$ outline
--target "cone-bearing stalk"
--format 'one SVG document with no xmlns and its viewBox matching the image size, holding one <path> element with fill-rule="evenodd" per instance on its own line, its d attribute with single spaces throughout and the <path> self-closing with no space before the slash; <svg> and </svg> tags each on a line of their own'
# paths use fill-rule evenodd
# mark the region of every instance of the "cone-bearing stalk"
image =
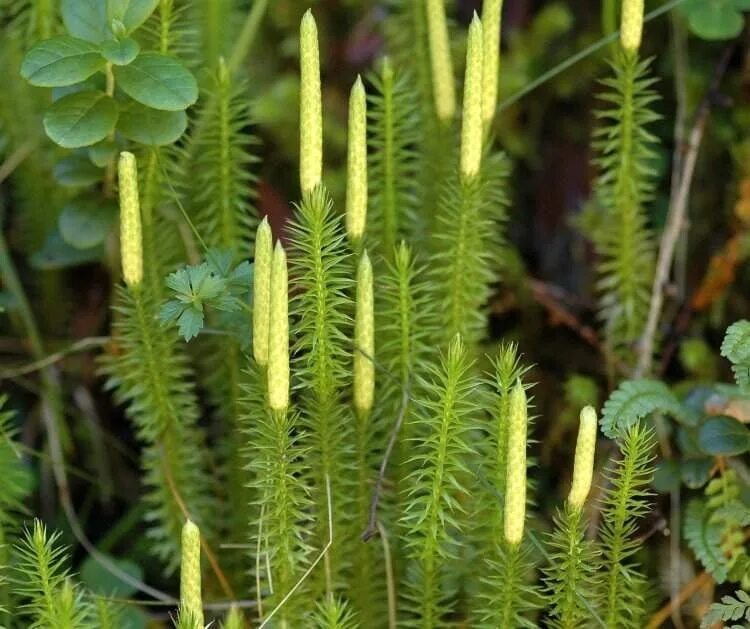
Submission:
<svg viewBox="0 0 750 629">
<path fill-rule="evenodd" d="M 300 182 L 303 194 L 309 193 L 321 182 L 322 170 L 322 110 L 317 24 L 309 9 L 301 20 L 300 35 Z"/>
<path fill-rule="evenodd" d="M 482 12 L 483 40 L 483 76 L 482 80 L 483 88 L 482 116 L 485 124 L 485 128 L 489 127 L 494 117 L 497 101 L 499 68 L 500 62 L 500 34 L 503 0 L 484 0 Z"/>
<path fill-rule="evenodd" d="M 644 0 L 623 0 L 621 15 L 621 22 L 620 39 L 622 47 L 627 53 L 636 53 L 641 44 L 644 12 Z"/>
<path fill-rule="evenodd" d="M 267 372 L 268 384 L 268 397 L 270 409 L 277 411 L 285 411 L 289 403 L 289 385 L 290 379 L 289 356 L 288 291 L 288 278 L 286 254 L 281 244 L 277 241 L 273 254 L 270 294 L 270 306 L 268 366 Z"/>
<path fill-rule="evenodd" d="M 355 242 L 360 240 L 364 234 L 366 225 L 368 188 L 367 171 L 367 120 L 366 95 L 361 78 L 358 76 L 352 88 L 349 103 L 348 138 L 347 180 L 346 201 L 346 228 L 349 238 Z"/>
<path fill-rule="evenodd" d="M 572 484 L 568 498 L 568 504 L 575 509 L 582 509 L 591 487 L 597 434 L 597 421 L 596 412 L 591 406 L 587 406 L 580 412 L 580 422 L 575 454 Z"/>
<path fill-rule="evenodd" d="M 138 183 L 137 165 L 134 155 L 128 152 L 122 152 L 119 158 L 118 169 L 120 215 L 120 240 L 123 277 L 127 286 L 134 287 L 139 286 L 143 278 L 143 268 L 142 235 Z"/>
<path fill-rule="evenodd" d="M 355 327 L 354 375 L 354 407 L 360 413 L 366 413 L 372 408 L 374 393 L 374 309 L 372 264 L 365 250 L 359 264 L 357 275 Z"/>
<path fill-rule="evenodd" d="M 265 216 L 258 227 L 256 234 L 253 285 L 253 355 L 257 363 L 262 366 L 266 366 L 268 359 L 269 319 L 271 271 L 273 251 L 272 233 L 268 220 Z"/>
<path fill-rule="evenodd" d="M 483 126 L 482 109 L 483 49 L 482 24 L 475 13 L 469 29 L 468 37 L 465 75 L 460 164 L 462 181 L 468 181 L 474 178 L 480 171 L 483 141 Z"/>
<path fill-rule="evenodd" d="M 526 449 L 527 427 L 527 400 L 524 388 L 519 378 L 511 392 L 509 402 L 507 457 L 507 474 L 504 517 L 504 535 L 507 542 L 513 546 L 518 545 L 522 539 L 524 527 L 526 499 Z"/>
<path fill-rule="evenodd" d="M 426 4 L 428 29 L 428 36 L 432 75 L 433 92 L 437 117 L 444 122 L 448 122 L 453 118 L 456 108 L 452 58 L 451 60 L 449 35 L 446 20 L 444 0 L 425 0 Z"/>
<path fill-rule="evenodd" d="M 180 575 L 180 612 L 186 614 L 196 621 L 198 627 L 203 627 L 204 623 L 201 588 L 200 547 L 200 529 L 189 519 L 184 525 L 182 531 L 182 551 Z"/>
</svg>

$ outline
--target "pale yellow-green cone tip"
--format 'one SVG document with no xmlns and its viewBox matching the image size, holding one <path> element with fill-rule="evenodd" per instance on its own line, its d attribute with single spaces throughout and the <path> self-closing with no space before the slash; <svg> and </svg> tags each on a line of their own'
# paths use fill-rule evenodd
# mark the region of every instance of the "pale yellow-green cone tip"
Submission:
<svg viewBox="0 0 750 629">
<path fill-rule="evenodd" d="M 241 612 L 237 607 L 232 607 L 227 613 L 223 624 L 221 629 L 243 629 L 244 625 Z"/>
<path fill-rule="evenodd" d="M 482 115 L 486 127 L 488 128 L 494 117 L 497 101 L 500 58 L 500 47 L 501 19 L 503 0 L 484 0 L 482 11 L 483 39 L 483 92 Z"/>
<path fill-rule="evenodd" d="M 592 482 L 597 434 L 597 416 L 593 407 L 587 406 L 581 410 L 578 436 L 575 453 L 572 484 L 568 498 L 568 504 L 573 508 L 578 510 L 582 509 L 590 490 Z"/>
<path fill-rule="evenodd" d="M 322 107 L 317 23 L 309 9 L 302 18 L 300 32 L 300 183 L 303 194 L 311 192 L 321 181 L 322 173 Z"/>
<path fill-rule="evenodd" d="M 476 13 L 469 27 L 467 46 L 466 68 L 464 86 L 464 97 L 461 142 L 460 166 L 462 180 L 467 181 L 477 176 L 480 171 L 483 146 L 482 89 L 483 65 L 483 48 L 482 25 Z"/>
<path fill-rule="evenodd" d="M 201 549 L 199 528 L 189 519 L 182 528 L 181 545 L 180 592 L 180 607 L 182 612 L 189 614 L 197 621 L 199 627 L 203 627 L 204 623 L 201 588 L 201 574 L 200 559 Z"/>
<path fill-rule="evenodd" d="M 374 362 L 374 315 L 373 274 L 371 262 L 365 249 L 362 255 L 358 268 L 357 275 L 355 325 L 354 378 L 353 404 L 356 410 L 361 413 L 369 412 L 373 404 L 375 377 Z"/>
<path fill-rule="evenodd" d="M 286 411 L 289 403 L 290 370 L 289 363 L 288 285 L 288 278 L 286 254 L 281 244 L 277 241 L 273 254 L 271 277 L 270 303 L 269 342 L 267 376 L 269 405 L 272 410 L 279 411 Z"/>
<path fill-rule="evenodd" d="M 527 400 L 524 388 L 519 378 L 511 391 L 509 399 L 506 486 L 504 513 L 504 538 L 511 545 L 518 545 L 522 540 L 524 528 L 526 501 L 526 476 Z"/>
<path fill-rule="evenodd" d="M 120 152 L 118 167 L 118 178 L 120 213 L 120 236 L 121 258 L 123 277 L 126 284 L 131 287 L 139 286 L 143 278 L 142 233 L 139 198 L 137 164 L 134 155 L 128 152 Z"/>
<path fill-rule="evenodd" d="M 367 111 L 365 90 L 361 78 L 358 76 L 351 90 L 349 105 L 347 179 L 346 202 L 346 228 L 349 238 L 353 241 L 359 241 L 365 233 L 368 196 L 367 161 Z"/>
<path fill-rule="evenodd" d="M 425 0 L 427 13 L 428 36 L 433 86 L 433 92 L 437 117 L 444 122 L 450 121 L 455 113 L 456 105 L 453 66 L 451 57 L 449 36 L 446 19 L 444 0 Z"/>
<path fill-rule="evenodd" d="M 266 366 L 268 359 L 269 323 L 271 266 L 273 251 L 272 233 L 268 220 L 265 216 L 258 227 L 256 234 L 253 285 L 253 356 L 258 365 Z"/>
<path fill-rule="evenodd" d="M 620 39 L 622 47 L 627 53 L 635 53 L 639 48 L 641 43 L 643 26 L 644 12 L 644 0 L 623 0 L 621 14 L 621 18 Z"/>
</svg>

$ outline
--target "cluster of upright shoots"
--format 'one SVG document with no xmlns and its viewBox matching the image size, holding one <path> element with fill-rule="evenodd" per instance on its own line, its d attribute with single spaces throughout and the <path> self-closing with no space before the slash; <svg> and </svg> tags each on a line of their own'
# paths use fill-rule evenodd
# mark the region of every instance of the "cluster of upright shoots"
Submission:
<svg viewBox="0 0 750 629">
<path fill-rule="evenodd" d="M 259 223 L 255 239 L 251 353 L 244 378 L 244 432 L 250 523 L 248 569 L 255 592 L 254 617 L 263 627 L 446 626 L 463 617 L 476 627 L 533 627 L 542 617 L 549 626 L 642 627 L 643 582 L 633 561 L 635 520 L 643 511 L 649 472 L 651 434 L 638 424 L 622 436 L 622 457 L 609 470 L 598 540 L 586 534 L 586 508 L 594 474 L 598 419 L 592 406 L 582 409 L 570 490 L 553 532 L 542 542 L 524 525 L 535 498 L 526 477 L 530 387 L 513 344 L 504 345 L 491 360 L 494 370 L 484 378 L 475 362 L 486 322 L 483 311 L 492 283 L 492 234 L 481 233 L 495 205 L 501 179 L 494 171 L 491 131 L 498 91 L 501 0 L 485 0 L 482 19 L 475 15 L 468 30 L 459 151 L 454 174 L 450 149 L 441 168 L 449 175 L 426 244 L 402 242 L 406 229 L 397 229 L 392 252 L 369 236 L 368 207 L 375 193 L 368 184 L 368 98 L 363 80 L 357 77 L 350 94 L 345 215 L 335 214 L 323 180 L 323 122 L 317 28 L 309 10 L 302 19 L 300 37 L 300 207 L 285 244 L 274 237 L 267 219 Z M 165 421 L 157 430 L 139 434 L 153 448 L 162 470 L 150 482 L 169 484 L 175 504 L 157 517 L 182 521 L 179 627 L 204 627 L 201 587 L 201 537 L 197 524 L 211 528 L 210 512 L 198 497 L 179 494 L 193 486 L 170 431 L 182 423 L 167 385 L 162 389 Z M 119 163 L 122 273 L 134 310 L 123 312 L 148 336 L 149 317 L 135 157 L 122 152 Z M 423 0 L 434 110 L 443 146 L 452 145 L 451 125 L 457 110 L 444 0 Z M 624 56 L 634 57 L 641 39 L 643 0 L 623 1 L 621 45 Z M 413 250 L 422 247 L 432 269 L 415 268 Z M 224 626 L 242 627 L 241 611 L 232 607 Z M 153 379 L 158 382 L 157 358 L 148 346 L 140 349 L 154 362 Z M 612 183 L 628 204 L 625 179 Z M 393 79 L 388 61 L 381 76 Z M 537 586 L 532 575 L 540 569 L 543 577 Z"/>
</svg>

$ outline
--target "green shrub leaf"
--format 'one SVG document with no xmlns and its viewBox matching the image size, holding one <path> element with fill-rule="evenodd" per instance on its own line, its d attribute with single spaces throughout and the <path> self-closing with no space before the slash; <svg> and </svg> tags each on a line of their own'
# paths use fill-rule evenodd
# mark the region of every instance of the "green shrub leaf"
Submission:
<svg viewBox="0 0 750 629">
<path fill-rule="evenodd" d="M 135 100 L 146 106 L 161 110 L 174 111 L 184 110 L 195 102 L 198 97 L 197 83 L 192 73 L 177 60 L 171 57 L 154 53 L 145 53 L 126 66 L 119 66 L 114 69 L 116 79 L 120 88 Z"/>
<path fill-rule="evenodd" d="M 143 24 L 155 9 L 158 4 L 159 0 L 108 0 L 108 18 L 111 20 L 115 19 L 121 22 L 125 27 L 127 33 L 130 33 Z"/>
<path fill-rule="evenodd" d="M 117 120 L 117 103 L 103 92 L 93 91 L 87 91 L 68 95 L 53 103 L 44 117 L 44 127 L 47 134 L 55 143 L 65 148 L 76 148 L 91 145 L 103 139 L 113 131 Z"/>
<path fill-rule="evenodd" d="M 102 176 L 102 170 L 92 163 L 90 159 L 80 154 L 73 154 L 62 159 L 55 165 L 53 173 L 56 181 L 63 186 L 85 186 L 90 185 L 100 180 Z"/>
<path fill-rule="evenodd" d="M 730 417 L 716 417 L 708 420 L 701 426 L 698 437 L 700 448 L 707 454 L 718 456 L 722 455 L 729 456 L 742 454 L 750 449 L 750 430 L 740 422 Z"/>
<path fill-rule="evenodd" d="M 102 243 L 106 238 L 117 215 L 116 209 L 113 205 L 88 199 L 78 199 L 69 203 L 62 210 L 58 222 L 58 228 L 64 241 L 78 249 L 89 249 Z"/>
<path fill-rule="evenodd" d="M 31 48 L 24 58 L 21 68 L 21 75 L 33 85 L 43 87 L 55 87 L 68 86 L 85 80 L 105 66 L 105 60 L 101 55 L 97 47 L 88 41 L 68 36 L 60 36 L 40 42 Z"/>
<path fill-rule="evenodd" d="M 140 51 L 140 46 L 133 38 L 126 38 L 120 41 L 114 40 L 105 40 L 101 45 L 101 53 L 107 61 L 109 61 L 115 65 L 128 65 L 135 59 Z"/>
<path fill-rule="evenodd" d="M 71 35 L 94 43 L 98 43 L 111 36 L 107 18 L 106 0 L 62 0 L 61 7 L 62 18 L 66 29 Z"/>
<path fill-rule="evenodd" d="M 684 12 L 687 14 L 689 29 L 700 38 L 708 40 L 722 40 L 731 39 L 739 35 L 743 27 L 744 21 L 741 11 L 748 8 L 746 0 L 691 0 L 685 4 Z"/>
<path fill-rule="evenodd" d="M 162 145 L 174 143 L 184 132 L 187 126 L 187 116 L 184 111 L 166 111 L 156 110 L 136 103 L 132 103 L 121 110 L 116 129 L 126 138 L 139 143 L 149 145 Z"/>
</svg>

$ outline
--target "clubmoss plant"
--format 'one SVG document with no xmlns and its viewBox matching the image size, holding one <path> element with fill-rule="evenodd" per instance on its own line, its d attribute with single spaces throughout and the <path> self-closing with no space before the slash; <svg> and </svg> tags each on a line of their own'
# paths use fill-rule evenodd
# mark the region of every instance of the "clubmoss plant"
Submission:
<svg viewBox="0 0 750 629">
<path fill-rule="evenodd" d="M 311 11 L 309 9 L 303 17 L 300 28 L 300 184 L 303 195 L 310 193 L 321 182 L 323 149 L 322 140 L 322 108 L 317 25 Z"/>
<path fill-rule="evenodd" d="M 270 310 L 271 281 L 273 250 L 273 237 L 267 218 L 263 218 L 256 231 L 253 285 L 253 356 L 258 365 L 263 366 L 267 365 L 269 350 L 269 332 Z"/>
<path fill-rule="evenodd" d="M 450 123 L 454 116 L 456 109 L 453 67 L 444 0 L 424 0 L 427 14 L 427 27 L 432 74 L 433 95 L 437 117 L 443 124 Z"/>
<path fill-rule="evenodd" d="M 494 119 L 497 102 L 499 73 L 500 67 L 500 43 L 503 0 L 485 0 L 483 4 L 481 18 L 483 26 L 482 33 L 483 37 L 482 102 L 482 117 L 486 131 L 490 127 Z"/>
<path fill-rule="evenodd" d="M 289 333 L 288 310 L 288 279 L 286 253 L 278 241 L 273 251 L 269 307 L 268 348 L 268 367 L 267 371 L 269 408 L 275 412 L 286 413 L 289 405 L 289 387 L 290 383 L 289 368 Z"/>
</svg>

